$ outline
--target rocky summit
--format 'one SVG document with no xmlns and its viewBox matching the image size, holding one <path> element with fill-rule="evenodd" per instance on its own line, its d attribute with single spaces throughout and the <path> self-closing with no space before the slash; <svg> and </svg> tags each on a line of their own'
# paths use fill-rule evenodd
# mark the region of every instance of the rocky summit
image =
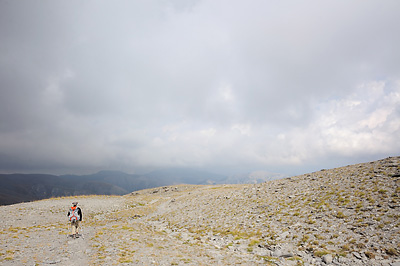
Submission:
<svg viewBox="0 0 400 266">
<path fill-rule="evenodd" d="M 377 265 L 400 266 L 400 157 L 391 157 L 382 160 L 316 172 L 308 174 L 251 185 L 182 185 L 143 190 L 123 196 L 86 196 L 57 198 L 0 207 L 1 218 L 0 264 L 5 265 L 207 265 Z M 84 215 L 79 238 L 70 239 L 66 213 L 72 201 L 78 201 Z"/>
</svg>

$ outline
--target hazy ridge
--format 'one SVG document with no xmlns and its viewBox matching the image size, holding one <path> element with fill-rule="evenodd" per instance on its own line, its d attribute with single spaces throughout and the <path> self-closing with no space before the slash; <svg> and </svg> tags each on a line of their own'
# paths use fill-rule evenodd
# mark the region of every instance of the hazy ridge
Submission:
<svg viewBox="0 0 400 266">
<path fill-rule="evenodd" d="M 259 174 L 258 176 L 252 173 L 232 176 L 226 176 L 198 170 L 181 168 L 170 168 L 150 172 L 146 174 L 129 174 L 119 171 L 101 171 L 97 173 L 89 175 L 60 175 L 60 176 L 44 174 L 0 174 L 0 181 L 2 185 L 0 188 L 0 205 L 5 205 L 38 200 L 49 198 L 78 195 L 124 195 L 134 191 L 155 187 L 179 184 L 194 184 L 198 185 L 213 184 L 244 183 L 257 183 L 282 177 L 281 175 L 266 173 Z"/>
</svg>

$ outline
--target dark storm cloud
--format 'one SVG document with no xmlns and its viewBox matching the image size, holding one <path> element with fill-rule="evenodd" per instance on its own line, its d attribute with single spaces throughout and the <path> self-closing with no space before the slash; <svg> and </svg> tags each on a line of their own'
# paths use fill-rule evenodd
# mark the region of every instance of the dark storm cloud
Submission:
<svg viewBox="0 0 400 266">
<path fill-rule="evenodd" d="M 133 171 L 139 167 L 174 166 L 221 167 L 228 168 L 239 165 L 249 169 L 280 169 L 283 173 L 289 169 L 332 163 L 332 158 L 357 161 L 395 154 L 399 149 L 400 62 L 398 25 L 400 21 L 397 11 L 400 6 L 397 1 L 304 1 L 298 2 L 226 1 L 0 1 L 0 8 L 0 140 L 0 164 L 2 171 L 20 170 L 24 171 L 75 172 L 111 168 Z"/>
</svg>

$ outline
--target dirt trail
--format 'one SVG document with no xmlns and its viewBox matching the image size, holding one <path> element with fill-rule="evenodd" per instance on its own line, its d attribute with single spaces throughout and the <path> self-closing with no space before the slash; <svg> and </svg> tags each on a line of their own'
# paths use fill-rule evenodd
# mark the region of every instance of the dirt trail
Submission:
<svg viewBox="0 0 400 266">
<path fill-rule="evenodd" d="M 8 217 L 1 222 L 0 231 L 0 261 L 1 265 L 90 265 L 92 248 L 90 239 L 96 229 L 90 224 L 91 217 L 103 207 L 108 208 L 113 208 L 123 202 L 120 197 L 93 196 L 89 197 L 54 199 L 18 204 L 7 206 L 0 206 L 0 213 L 1 217 Z M 80 229 L 81 237 L 76 239 L 69 238 L 70 228 L 66 214 L 70 205 L 73 200 L 79 200 L 84 216 L 84 220 Z"/>
<path fill-rule="evenodd" d="M 187 196 L 188 192 L 177 192 L 157 194 L 148 191 L 144 191 L 140 194 L 135 196 L 126 196 L 124 205 L 120 206 L 119 211 L 111 212 L 107 214 L 107 221 L 103 224 L 98 223 L 95 232 L 93 232 L 92 245 L 96 249 L 92 254 L 92 259 L 91 263 L 94 265 L 112 265 L 115 263 L 126 263 L 129 265 L 226 265 L 235 263 L 229 263 L 233 258 L 227 250 L 220 250 L 214 246 L 210 246 L 199 238 L 197 239 L 193 238 L 187 230 L 171 230 L 166 222 L 159 218 L 165 215 L 167 215 L 175 210 L 177 206 L 173 204 L 180 199 Z"/>
</svg>

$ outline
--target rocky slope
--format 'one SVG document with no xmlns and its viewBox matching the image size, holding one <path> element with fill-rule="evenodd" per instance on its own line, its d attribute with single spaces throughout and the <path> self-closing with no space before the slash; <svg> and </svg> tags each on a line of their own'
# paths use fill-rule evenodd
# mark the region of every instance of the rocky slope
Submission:
<svg viewBox="0 0 400 266">
<path fill-rule="evenodd" d="M 175 186 L 144 190 L 122 196 L 95 196 L 60 198 L 0 207 L 0 213 L 3 218 L 1 223 L 0 260 L 1 265 L 94 265 L 321 265 L 400 265 L 400 157 L 392 157 L 378 161 L 316 172 L 309 174 L 252 185 Z M 74 199 L 79 201 L 85 216 L 80 239 L 68 239 L 68 229 L 66 213 L 70 204 Z"/>
</svg>

